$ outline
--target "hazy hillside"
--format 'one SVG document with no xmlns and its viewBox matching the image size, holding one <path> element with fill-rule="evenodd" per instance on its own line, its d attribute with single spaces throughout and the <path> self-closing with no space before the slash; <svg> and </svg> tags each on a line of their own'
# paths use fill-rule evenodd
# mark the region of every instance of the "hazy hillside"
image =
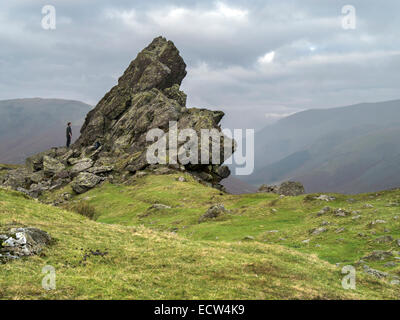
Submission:
<svg viewBox="0 0 400 320">
<path fill-rule="evenodd" d="M 386 102 L 363 104 L 339 108 L 320 110 L 309 110 L 295 114 L 265 128 L 256 134 L 256 170 L 252 176 L 243 179 L 252 184 L 273 183 L 289 179 L 300 180 L 305 186 L 307 192 L 318 192 L 323 191 L 353 193 L 374 191 L 400 186 L 400 175 L 398 170 L 400 162 L 400 145 L 398 138 L 400 131 L 400 100 Z"/>
<path fill-rule="evenodd" d="M 92 107 L 82 102 L 69 100 L 31 98 L 33 99 L 21 99 L 0 101 L 0 117 L 1 121 L 0 132 L 0 163 L 20 163 L 24 161 L 26 157 L 32 154 L 56 146 L 65 144 L 65 127 L 67 122 L 70 121 L 74 124 L 73 130 L 77 139 L 80 127 L 82 124 L 87 113 Z"/>
<path fill-rule="evenodd" d="M 257 188 L 254 186 L 246 183 L 235 177 L 231 175 L 227 178 L 221 181 L 221 183 L 225 188 L 226 191 L 231 194 L 238 194 L 253 193 L 257 192 Z"/>
</svg>

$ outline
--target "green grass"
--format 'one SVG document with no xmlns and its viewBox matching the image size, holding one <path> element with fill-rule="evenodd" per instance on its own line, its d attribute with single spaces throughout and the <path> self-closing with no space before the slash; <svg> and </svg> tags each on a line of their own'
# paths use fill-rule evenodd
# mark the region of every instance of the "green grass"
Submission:
<svg viewBox="0 0 400 320">
<path fill-rule="evenodd" d="M 337 200 L 328 203 L 317 200 L 308 201 L 306 196 L 280 198 L 272 194 L 229 195 L 201 185 L 186 174 L 187 183 L 177 181 L 178 174 L 140 177 L 130 186 L 106 184 L 74 198 L 72 203 L 86 203 L 96 211 L 96 222 L 77 213 L 43 204 L 28 198 L 19 193 L 0 189 L 0 227 L 33 226 L 49 232 L 57 241 L 40 255 L 11 262 L 0 267 L 0 299 L 397 299 L 399 287 L 389 284 L 389 280 L 379 280 L 358 271 L 356 290 L 344 290 L 341 285 L 341 267 L 355 262 L 374 249 L 395 250 L 395 243 L 377 244 L 372 240 L 382 234 L 400 238 L 399 223 L 394 217 L 399 211 L 400 191 L 390 191 L 369 195 L 350 196 L 336 195 Z M 354 221 L 350 217 L 336 217 L 331 214 L 317 218 L 316 213 L 325 205 L 361 211 L 362 218 Z M 55 266 L 57 274 L 57 290 L 47 292 L 41 288 L 42 268 L 47 265 Z M 198 223 L 198 219 L 212 204 L 223 203 L 230 213 L 212 221 Z M 309 235 L 309 230 L 319 226 L 323 220 L 333 223 L 328 232 L 315 236 Z M 395 275 L 400 273 L 398 267 L 388 269 L 382 266 L 387 260 L 367 264 Z M 106 257 L 90 256 L 86 261 L 82 261 L 85 252 L 91 250 L 108 251 Z M 147 210 L 155 203 L 167 204 L 171 209 Z M 47 202 L 70 189 L 66 188 L 47 195 Z M 369 227 L 368 222 L 383 218 L 388 224 Z M 339 235 L 334 231 L 341 226 L 347 228 Z M 374 208 L 364 208 L 365 203 L 373 204 Z M 255 240 L 243 240 L 247 236 L 253 236 Z M 354 198 L 356 202 L 348 203 L 348 198 Z M 361 232 L 365 233 L 365 237 L 356 236 Z M 309 244 L 301 243 L 306 239 L 310 239 Z M 390 233 L 383 231 L 389 227 Z"/>
<path fill-rule="evenodd" d="M 341 287 L 341 270 L 321 260 L 314 255 L 304 254 L 292 249 L 277 245 L 272 245 L 255 242 L 194 241 L 170 232 L 157 231 L 141 226 L 136 227 L 104 224 L 90 220 L 80 215 L 31 200 L 18 193 L 0 189 L 0 224 L 2 228 L 16 226 L 33 226 L 49 232 L 56 240 L 54 244 L 44 250 L 41 255 L 10 262 L 0 267 L 0 299 L 7 299 L 363 299 L 396 298 L 396 290 L 386 283 L 363 276 L 357 277 L 357 291 L 345 290 Z M 56 290 L 48 291 L 42 289 L 41 284 L 43 276 L 41 269 L 48 264 L 56 269 Z M 84 253 L 90 250 L 108 251 L 105 257 L 92 256 L 83 262 Z"/>
<path fill-rule="evenodd" d="M 387 191 L 378 193 L 347 196 L 338 194 L 330 194 L 337 199 L 329 202 L 317 200 L 308 201 L 306 196 L 280 198 L 278 195 L 262 193 L 241 195 L 229 195 L 204 186 L 186 176 L 187 182 L 177 182 L 178 175 L 165 175 L 161 176 L 146 176 L 137 180 L 133 186 L 122 186 L 106 184 L 79 197 L 87 201 L 96 208 L 99 222 L 133 226 L 142 225 L 156 230 L 177 232 L 181 236 L 194 240 L 239 242 L 247 236 L 253 236 L 257 242 L 284 245 L 302 252 L 315 254 L 320 258 L 331 263 L 352 264 L 373 250 L 400 250 L 395 242 L 380 244 L 375 242 L 376 238 L 389 234 L 395 239 L 400 239 L 400 190 Z M 198 219 L 211 205 L 222 202 L 231 213 L 215 221 L 198 223 Z M 351 211 L 361 211 L 345 217 L 337 217 L 330 213 L 320 217 L 315 214 L 325 206 L 329 206 L 333 209 L 342 208 Z M 376 267 L 400 275 L 400 267 L 387 268 L 382 266 L 389 261 L 370 262 L 370 267 Z M 310 235 L 310 230 L 320 227 L 323 221 L 329 222 L 328 231 L 319 235 Z M 154 203 L 161 203 L 172 207 L 169 209 L 148 213 L 147 209 Z M 386 224 L 371 226 L 367 224 L 377 219 L 386 220 Z M 355 215 L 361 215 L 360 219 L 352 220 Z M 374 208 L 365 208 L 365 204 L 371 204 Z M 341 228 L 345 230 L 340 233 L 335 232 Z M 310 239 L 307 244 L 302 241 Z"/>
</svg>

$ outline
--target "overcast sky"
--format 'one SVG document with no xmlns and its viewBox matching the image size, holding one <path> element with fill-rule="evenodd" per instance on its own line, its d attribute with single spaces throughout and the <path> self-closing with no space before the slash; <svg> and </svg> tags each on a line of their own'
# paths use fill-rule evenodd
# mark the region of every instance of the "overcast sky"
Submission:
<svg viewBox="0 0 400 320">
<path fill-rule="evenodd" d="M 136 54 L 156 36 L 162 35 L 175 43 L 188 66 L 188 74 L 182 86 L 188 97 L 188 106 L 218 109 L 226 111 L 225 126 L 259 128 L 283 116 L 305 109 L 340 106 L 363 102 L 382 101 L 400 98 L 398 86 L 400 82 L 400 40 L 400 0 L 372 1 L 368 0 L 348 1 L 325 0 L 271 1 L 266 0 L 218 1 L 202 1 L 62 0 L 1 0 L 0 8 L 0 99 L 35 97 L 77 99 L 94 105 L 112 87 Z M 56 8 L 56 30 L 44 30 L 41 23 L 43 6 L 49 4 Z M 343 5 L 353 5 L 356 10 L 356 29 L 343 29 L 342 24 L 342 9 Z"/>
</svg>

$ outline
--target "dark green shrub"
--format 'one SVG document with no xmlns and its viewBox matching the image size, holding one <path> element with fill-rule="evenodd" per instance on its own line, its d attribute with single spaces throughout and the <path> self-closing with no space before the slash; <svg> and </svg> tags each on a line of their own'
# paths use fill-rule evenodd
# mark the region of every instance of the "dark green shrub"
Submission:
<svg viewBox="0 0 400 320">
<path fill-rule="evenodd" d="M 72 207 L 70 209 L 75 212 L 88 218 L 92 220 L 94 220 L 96 216 L 96 209 L 87 202 L 83 201 L 82 201 L 72 205 Z"/>
</svg>

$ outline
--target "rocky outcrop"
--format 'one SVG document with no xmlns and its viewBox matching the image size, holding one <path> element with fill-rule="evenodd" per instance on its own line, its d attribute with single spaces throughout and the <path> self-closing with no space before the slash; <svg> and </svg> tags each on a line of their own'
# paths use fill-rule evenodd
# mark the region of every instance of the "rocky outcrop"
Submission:
<svg viewBox="0 0 400 320">
<path fill-rule="evenodd" d="M 53 176 L 58 173 L 59 173 L 65 169 L 65 167 L 61 162 L 54 158 L 50 157 L 46 155 L 46 156 L 43 157 L 43 172 L 45 176 L 49 176 L 49 177 Z"/>
<path fill-rule="evenodd" d="M 315 228 L 309 231 L 311 232 L 308 232 L 312 235 L 318 235 L 327 231 L 328 231 L 328 229 L 323 227 L 318 227 L 320 228 Z"/>
<path fill-rule="evenodd" d="M 264 184 L 259 187 L 258 192 L 269 193 L 277 193 L 278 195 L 278 191 L 279 187 L 275 185 L 268 185 Z"/>
<path fill-rule="evenodd" d="M 276 193 L 277 194 L 288 196 L 296 196 L 304 194 L 305 192 L 304 186 L 299 182 L 289 181 L 287 181 L 278 186 L 274 185 L 262 185 L 258 190 L 258 192 Z"/>
<path fill-rule="evenodd" d="M 208 185 L 220 187 L 219 182 L 230 174 L 229 168 L 221 165 L 232 153 L 224 153 L 224 145 L 234 145 L 233 141 L 223 135 L 219 123 L 224 115 L 222 111 L 215 111 L 186 107 L 186 94 L 180 90 L 180 85 L 186 74 L 186 65 L 174 44 L 161 36 L 153 40 L 131 63 L 114 87 L 104 96 L 93 110 L 88 113 L 81 129 L 81 135 L 71 149 L 55 148 L 30 157 L 26 161 L 26 168 L 11 171 L 1 177 L 0 184 L 16 189 L 19 188 L 26 193 L 36 198 L 45 191 L 52 190 L 70 184 L 76 193 L 83 193 L 107 179 L 123 182 L 129 181 L 130 177 L 142 170 L 151 170 L 159 174 L 177 171 L 186 171 Z M 177 136 L 183 129 L 194 129 L 199 139 L 198 149 L 199 163 L 180 163 L 178 158 L 178 163 L 156 164 L 149 164 L 146 157 L 147 150 L 155 141 L 147 141 L 146 136 L 150 129 L 161 129 L 165 135 L 159 138 L 170 142 L 170 133 L 176 132 Z M 167 159 L 170 151 L 176 151 L 177 154 L 186 152 L 187 141 L 167 145 Z M 203 128 L 215 131 L 218 138 L 207 139 L 206 144 L 199 142 Z M 219 161 L 212 161 L 211 141 L 220 146 Z M 207 148 L 209 159 L 200 162 L 200 155 Z M 176 122 L 176 130 L 169 129 Z"/>
<path fill-rule="evenodd" d="M 108 92 L 95 108 L 89 113 L 81 130 L 81 136 L 73 147 L 83 150 L 91 146 L 97 141 L 102 145 L 102 150 L 98 157 L 117 157 L 124 160 L 119 164 L 132 173 L 145 169 L 149 165 L 146 159 L 146 151 L 151 142 L 146 142 L 146 136 L 149 130 L 158 128 L 163 130 L 167 138 L 170 128 L 170 121 L 176 122 L 178 131 L 185 129 L 194 129 L 200 138 L 202 129 L 215 129 L 220 133 L 219 123 L 224 114 L 219 111 L 212 111 L 204 109 L 186 108 L 186 94 L 180 90 L 180 85 L 186 74 L 186 66 L 177 49 L 171 41 L 158 37 L 137 56 L 119 80 L 117 85 Z M 229 168 L 219 166 L 224 162 L 223 141 L 219 142 L 221 151 L 219 164 L 213 165 L 182 165 L 187 170 L 196 173 L 198 177 L 213 184 L 217 184 L 222 179 L 230 175 Z M 183 143 L 174 146 L 178 152 Z M 212 164 L 210 151 L 209 163 Z M 167 145 L 167 153 L 171 147 Z M 201 151 L 201 143 L 199 149 L 199 155 Z M 225 138 L 221 132 L 221 137 Z"/>
<path fill-rule="evenodd" d="M 85 158 L 77 160 L 70 170 L 70 173 L 73 175 L 77 175 L 78 173 L 86 171 L 92 167 L 94 162 L 93 161 L 92 159 L 88 158 Z"/>
<path fill-rule="evenodd" d="M 377 261 L 384 260 L 393 256 L 393 253 L 390 251 L 375 250 L 369 254 L 363 257 L 362 259 L 370 261 Z"/>
<path fill-rule="evenodd" d="M 199 218 L 199 223 L 214 219 L 228 212 L 228 210 L 226 210 L 223 204 L 218 204 L 209 208 L 206 213 Z"/>
<path fill-rule="evenodd" d="M 82 172 L 73 180 L 72 184 L 72 188 L 76 193 L 80 194 L 84 193 L 93 188 L 102 181 L 102 178 L 96 175 L 86 172 Z"/>
<path fill-rule="evenodd" d="M 51 243 L 52 239 L 48 233 L 36 228 L 29 227 L 25 228 L 13 228 L 6 232 L 0 232 L 0 263 L 4 263 L 8 261 L 13 259 L 17 259 L 26 256 L 30 256 L 35 255 L 41 252 L 43 248 Z"/>
</svg>

